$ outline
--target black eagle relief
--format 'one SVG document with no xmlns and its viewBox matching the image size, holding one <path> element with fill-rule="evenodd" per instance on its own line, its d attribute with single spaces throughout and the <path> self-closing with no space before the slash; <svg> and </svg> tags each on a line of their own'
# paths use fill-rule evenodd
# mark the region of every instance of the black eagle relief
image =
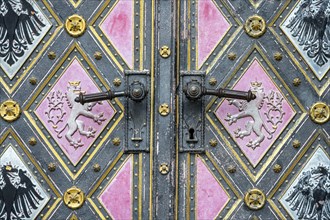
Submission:
<svg viewBox="0 0 330 220">
<path fill-rule="evenodd" d="M 16 219 L 29 218 L 34 210 L 38 209 L 39 203 L 44 199 L 39 194 L 36 189 L 36 185 L 33 184 L 30 178 L 26 174 L 28 172 L 10 165 L 4 165 L 1 167 L 0 180 L 0 219 L 12 220 L 12 215 Z"/>
<path fill-rule="evenodd" d="M 0 55 L 7 64 L 11 66 L 16 62 L 17 62 L 19 58 L 23 56 L 29 45 L 33 44 L 35 37 L 40 35 L 42 28 L 46 26 L 40 19 L 37 15 L 36 11 L 28 0 L 0 0 Z"/>
<path fill-rule="evenodd" d="M 299 8 L 296 12 L 292 19 L 287 26 L 292 33 L 292 37 L 296 37 L 301 47 L 302 46 L 304 51 L 306 51 L 308 56 L 313 59 L 317 65 L 322 66 L 327 63 L 330 56 L 330 0 L 303 0 L 301 3 Z"/>
<path fill-rule="evenodd" d="M 328 168 L 322 166 L 318 166 L 318 167 L 303 173 L 297 184 L 293 187 L 293 191 L 286 199 L 290 206 L 291 210 L 295 211 L 299 219 L 321 220 L 330 219 L 330 174 Z"/>
</svg>

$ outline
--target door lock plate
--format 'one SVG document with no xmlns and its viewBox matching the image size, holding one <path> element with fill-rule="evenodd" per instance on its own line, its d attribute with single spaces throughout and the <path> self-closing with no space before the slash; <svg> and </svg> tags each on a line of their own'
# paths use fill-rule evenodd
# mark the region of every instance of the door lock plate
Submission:
<svg viewBox="0 0 330 220">
<path fill-rule="evenodd" d="M 204 114 L 205 110 L 204 99 L 205 98 L 201 97 L 199 99 L 193 100 L 189 99 L 184 93 L 185 86 L 189 83 L 194 82 L 201 84 L 201 86 L 204 86 L 204 81 L 205 71 L 182 71 L 179 91 L 180 107 L 180 118 L 179 137 L 181 141 L 179 150 L 182 152 L 200 153 L 204 152 L 204 136 L 205 118 Z M 194 94 L 199 91 L 191 90 Z"/>
<path fill-rule="evenodd" d="M 145 94 L 144 98 L 138 101 L 135 101 L 127 97 L 125 106 L 126 114 L 126 121 L 125 126 L 126 124 L 125 141 L 126 139 L 125 147 L 125 151 L 132 152 L 149 151 L 149 140 L 148 135 L 150 132 L 150 92 L 148 91 L 150 87 L 150 76 L 148 70 L 139 71 L 133 70 L 125 70 L 126 84 L 126 88 L 132 87 L 132 94 L 140 92 L 131 85 L 139 84 L 144 85 L 145 89 Z"/>
</svg>

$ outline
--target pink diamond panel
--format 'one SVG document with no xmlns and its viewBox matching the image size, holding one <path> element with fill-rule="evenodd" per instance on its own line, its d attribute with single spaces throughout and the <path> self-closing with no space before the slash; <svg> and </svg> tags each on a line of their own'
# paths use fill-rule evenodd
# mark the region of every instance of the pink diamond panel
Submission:
<svg viewBox="0 0 330 220">
<path fill-rule="evenodd" d="M 124 60 L 125 60 L 129 67 L 132 67 L 133 61 L 133 28 L 134 16 L 133 5 L 134 1 L 128 0 L 119 0 L 116 4 L 112 10 L 101 24 L 100 27 L 104 33 L 109 39 L 120 54 Z"/>
<path fill-rule="evenodd" d="M 224 190 L 203 162 L 198 156 L 196 160 L 197 170 L 197 183 L 196 187 L 197 199 L 196 209 L 197 213 L 197 219 L 215 219 L 220 211 L 221 211 L 229 200 L 228 196 Z"/>
<path fill-rule="evenodd" d="M 202 1 L 198 1 L 198 66 L 200 67 L 222 38 L 229 29 L 230 25 L 228 22 L 219 10 L 212 0 L 204 0 Z"/>
<path fill-rule="evenodd" d="M 100 201 L 113 219 L 132 219 L 132 156 L 124 165 L 106 188 L 99 198 Z"/>
<path fill-rule="evenodd" d="M 233 89 L 238 90 L 247 91 L 250 89 L 256 94 L 257 98 L 249 102 L 238 100 L 224 100 L 216 111 L 216 115 L 224 126 L 234 139 L 240 148 L 252 164 L 255 167 L 274 142 L 289 123 L 293 117 L 295 113 L 282 94 L 271 80 L 257 60 L 254 60 L 248 69 L 234 87 Z"/>
<path fill-rule="evenodd" d="M 74 99 L 80 92 L 87 93 L 96 93 L 100 91 L 92 80 L 87 74 L 82 66 L 76 58 L 72 62 L 45 97 L 35 111 L 37 115 L 51 135 L 57 142 L 60 147 L 75 166 L 115 114 L 114 110 L 109 103 L 105 101 L 97 103 L 89 103 L 82 105 L 74 101 Z"/>
</svg>

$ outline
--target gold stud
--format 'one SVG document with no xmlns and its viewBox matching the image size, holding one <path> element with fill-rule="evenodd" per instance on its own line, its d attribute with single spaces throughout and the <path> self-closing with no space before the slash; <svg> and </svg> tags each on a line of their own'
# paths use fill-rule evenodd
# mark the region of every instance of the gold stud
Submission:
<svg viewBox="0 0 330 220">
<path fill-rule="evenodd" d="M 48 164 L 48 169 L 50 172 L 54 172 L 56 169 L 56 164 L 52 162 Z"/>
<path fill-rule="evenodd" d="M 217 82 L 216 78 L 212 77 L 211 79 L 210 77 L 209 83 L 211 86 L 215 86 L 217 83 Z"/>
<path fill-rule="evenodd" d="M 121 141 L 119 137 L 115 137 L 112 141 L 113 145 L 118 146 L 120 145 Z"/>
<path fill-rule="evenodd" d="M 210 146 L 215 147 L 216 147 L 218 143 L 216 139 L 211 139 L 209 142 Z"/>
<path fill-rule="evenodd" d="M 169 170 L 169 165 L 166 163 L 162 163 L 159 168 L 159 172 L 164 175 L 168 174 Z"/>
<path fill-rule="evenodd" d="M 94 58 L 97 60 L 100 60 L 102 57 L 102 53 L 98 51 L 97 50 L 94 54 Z"/>
<path fill-rule="evenodd" d="M 20 106 L 17 102 L 10 99 L 8 100 L 3 102 L 0 106 L 0 114 L 3 119 L 8 122 L 10 122 L 14 121 L 18 119 L 20 115 Z"/>
<path fill-rule="evenodd" d="M 159 50 L 159 54 L 160 52 L 161 57 L 166 58 L 168 58 L 170 56 L 171 52 L 170 48 L 167 46 L 166 45 L 162 46 Z"/>
<path fill-rule="evenodd" d="M 63 200 L 65 205 L 71 209 L 77 209 L 81 207 L 84 204 L 85 198 L 83 191 L 75 186 L 71 187 L 72 188 L 67 189 L 63 196 Z"/>
<path fill-rule="evenodd" d="M 265 194 L 259 189 L 254 188 L 256 189 L 251 189 L 245 194 L 244 201 L 248 208 L 253 210 L 257 210 L 262 209 L 265 204 L 266 198 Z"/>
<path fill-rule="evenodd" d="M 275 52 L 274 55 L 274 59 L 278 61 L 282 60 L 283 57 L 281 53 L 279 52 Z"/>
<path fill-rule="evenodd" d="M 236 53 L 232 52 L 231 51 L 228 55 L 228 59 L 233 60 L 235 60 L 237 56 Z"/>
<path fill-rule="evenodd" d="M 293 85 L 297 87 L 298 86 L 301 84 L 301 79 L 297 77 L 298 78 L 294 78 L 293 81 Z"/>
<path fill-rule="evenodd" d="M 301 146 L 301 142 L 299 140 L 295 139 L 294 141 L 293 139 L 292 146 L 295 148 L 299 148 Z"/>
<path fill-rule="evenodd" d="M 74 37 L 78 37 L 85 33 L 86 28 L 86 24 L 85 20 L 82 16 L 75 14 L 70 16 L 66 19 L 66 21 L 65 26 L 66 30 L 70 36 Z"/>
<path fill-rule="evenodd" d="M 101 166 L 97 163 L 93 165 L 93 168 L 94 172 L 99 172 L 101 170 Z"/>
<path fill-rule="evenodd" d="M 329 107 L 326 103 L 322 102 L 318 102 L 314 104 L 313 104 L 310 109 L 310 116 L 313 122 L 317 123 L 318 124 L 323 124 L 327 122 L 329 120 L 330 116 L 330 112 Z"/>
<path fill-rule="evenodd" d="M 228 172 L 231 173 L 235 173 L 236 171 L 236 166 L 234 165 L 229 165 L 227 169 Z"/>
<path fill-rule="evenodd" d="M 32 77 L 29 79 L 29 83 L 32 85 L 36 85 L 37 83 L 37 78 L 36 77 Z"/>
<path fill-rule="evenodd" d="M 160 105 L 159 108 L 159 114 L 163 116 L 167 116 L 170 112 L 170 108 L 168 104 L 166 103 L 164 103 Z"/>
<path fill-rule="evenodd" d="M 48 54 L 48 58 L 51 60 L 54 60 L 56 57 L 56 53 L 54 51 L 50 51 Z"/>
<path fill-rule="evenodd" d="M 37 143 L 37 141 L 35 137 L 31 137 L 30 139 L 29 137 L 28 143 L 32 146 L 36 145 Z"/>
<path fill-rule="evenodd" d="M 264 19 L 261 16 L 257 15 L 252 15 L 254 16 L 250 16 L 246 21 L 244 27 L 245 31 L 250 37 L 257 38 L 261 37 L 266 31 L 266 23 Z"/>
<path fill-rule="evenodd" d="M 276 174 L 277 173 L 281 172 L 282 168 L 282 166 L 278 164 L 275 164 L 273 168 L 273 170 Z"/>
<path fill-rule="evenodd" d="M 121 82 L 120 78 L 115 78 L 113 81 L 114 86 L 119 87 L 120 86 L 122 82 Z"/>
</svg>

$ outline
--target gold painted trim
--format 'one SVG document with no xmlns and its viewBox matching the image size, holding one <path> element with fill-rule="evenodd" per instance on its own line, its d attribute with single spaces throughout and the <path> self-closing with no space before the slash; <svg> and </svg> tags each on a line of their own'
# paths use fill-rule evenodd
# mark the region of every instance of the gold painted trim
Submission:
<svg viewBox="0 0 330 220">
<path fill-rule="evenodd" d="M 249 168 L 244 162 L 237 152 L 236 152 L 234 148 L 220 130 L 209 114 L 206 114 L 206 117 L 214 128 L 218 133 L 225 143 L 226 146 L 228 146 L 233 156 L 237 159 L 252 181 L 256 182 L 261 176 L 271 162 L 276 156 L 286 142 L 290 137 L 301 122 L 307 115 L 306 111 L 299 101 L 292 92 L 281 77 L 280 75 L 272 65 L 268 59 L 258 45 L 254 45 L 237 66 L 231 75 L 229 79 L 224 82 L 224 85 L 228 85 L 234 77 L 241 67 L 252 54 L 254 50 L 258 51 L 260 55 L 286 90 L 300 109 L 302 113 L 301 114 L 292 127 L 278 145 L 279 146 L 273 151 L 271 156 L 269 157 L 256 174 L 253 174 Z M 212 106 L 217 98 L 213 98 L 209 103 L 206 108 L 206 113 Z M 290 107 L 294 109 L 289 101 L 288 103 Z M 223 101 L 215 108 L 216 110 Z M 240 78 L 236 80 L 236 84 L 243 74 L 242 74 Z M 273 84 L 278 88 L 276 83 Z M 279 91 L 283 91 L 280 88 Z M 265 73 L 269 76 L 267 72 Z"/>
<path fill-rule="evenodd" d="M 228 199 L 225 204 L 224 204 L 222 209 L 218 211 L 218 213 L 214 216 L 216 216 L 215 219 L 219 218 L 220 213 L 224 210 L 230 201 L 232 199 L 230 194 L 229 194 L 224 186 L 223 186 L 214 173 L 214 171 L 212 171 L 203 158 L 203 157 L 197 154 L 195 158 L 195 162 L 194 163 L 196 168 L 195 183 L 195 197 L 194 201 L 195 205 L 195 219 L 197 219 L 197 207 L 198 209 L 197 202 L 197 193 L 198 195 L 197 188 L 197 171 L 198 173 L 197 168 L 196 158 L 200 158 L 205 167 L 207 168 L 210 173 L 219 185 L 223 190 L 228 197 Z M 211 162 L 213 165 L 212 161 Z M 229 184 L 228 185 L 229 187 Z"/>
<path fill-rule="evenodd" d="M 325 141 L 329 145 L 330 145 L 330 141 L 328 140 L 327 139 L 327 135 L 321 130 L 317 130 L 319 131 L 314 132 L 314 136 L 313 134 L 312 137 L 304 147 L 303 149 L 299 154 L 293 161 L 291 165 L 286 171 L 279 181 L 275 184 L 278 184 L 272 189 L 267 197 L 267 201 L 271 204 L 270 205 L 274 210 L 282 219 L 287 219 L 276 205 L 272 198 L 278 190 L 283 184 L 287 178 L 292 172 L 298 163 L 304 156 L 305 154 L 310 148 L 317 139 L 318 137 L 323 136 Z M 289 187 L 299 175 L 295 174 L 289 183 L 287 184 L 286 188 L 287 189 L 283 192 L 279 194 L 281 195 L 278 201 L 282 206 L 282 204 L 280 200 L 288 189 L 288 185 Z M 319 145 L 315 148 L 313 152 L 305 162 L 304 165 L 306 165 L 306 162 L 310 160 L 311 158 L 315 153 L 319 147 Z M 301 173 L 301 172 L 305 166 L 301 168 L 300 168 L 298 172 L 296 173 Z M 325 154 L 329 157 L 328 153 L 326 151 Z M 321 149 L 324 151 L 322 148 Z M 286 212 L 285 208 L 284 209 Z"/>
<path fill-rule="evenodd" d="M 26 148 L 24 144 L 20 139 L 16 132 L 11 129 L 13 128 L 9 128 L 2 136 L 0 139 L 0 145 L 7 139 L 9 135 L 11 135 L 23 151 L 30 161 L 38 171 L 41 176 L 43 177 L 47 184 L 49 186 L 56 196 L 55 202 L 53 204 L 49 209 L 44 215 L 41 219 L 47 219 L 57 206 L 62 199 L 61 200 L 61 195 L 52 182 L 44 172 L 38 163 L 30 153 L 30 151 Z M 16 152 L 17 154 L 21 159 L 24 164 L 26 164 L 25 163 L 24 159 L 23 161 L 20 154 Z M 46 208 L 48 207 L 46 205 L 40 212 Z M 48 202 L 55 198 L 50 197 L 50 199 Z M 31 173 L 33 173 L 32 170 Z"/>
<path fill-rule="evenodd" d="M 218 41 L 214 47 L 210 50 L 210 52 L 204 59 L 201 63 L 201 64 L 198 63 L 198 21 L 198 13 L 199 11 L 198 4 L 194 4 L 196 5 L 196 19 L 195 23 L 197 24 L 197 27 L 195 24 L 196 33 L 195 40 L 196 38 L 196 46 L 195 44 L 196 52 L 195 57 L 196 63 L 196 67 L 195 65 L 196 70 L 200 69 L 206 61 L 213 53 L 215 49 L 216 49 L 226 36 L 231 29 L 232 29 L 233 25 L 227 17 L 223 12 L 215 1 L 216 0 L 211 0 L 215 6 L 229 24 L 229 28 L 227 29 L 223 35 Z M 223 52 L 225 47 L 226 49 L 230 44 L 228 41 L 220 51 Z M 234 37 L 230 37 L 229 39 L 233 38 Z M 227 10 L 229 11 L 228 8 Z M 234 36 L 236 36 L 235 34 Z"/>
<path fill-rule="evenodd" d="M 13 92 L 22 81 L 30 70 L 33 68 L 39 59 L 43 54 L 43 53 L 48 47 L 52 42 L 53 39 L 57 36 L 58 32 L 62 29 L 63 25 L 63 24 L 57 15 L 52 9 L 51 7 L 46 0 L 42 0 L 48 11 L 50 13 L 57 23 L 58 24 L 54 26 L 56 27 L 57 26 L 52 34 L 52 35 L 44 45 L 37 55 L 36 55 L 28 66 L 19 77 L 19 79 L 14 83 L 12 87 L 8 86 L 8 85 L 2 77 L 0 75 L 0 82 L 9 94 L 13 93 Z M 24 63 L 28 61 L 28 57 L 27 59 Z M 51 29 L 46 33 L 48 34 Z M 49 21 L 52 25 L 53 26 L 52 22 Z M 23 67 L 20 67 L 19 71 Z M 16 73 L 14 77 L 16 77 L 17 73 Z M 40 42 L 42 42 L 43 37 Z M 31 54 L 29 57 L 31 57 L 32 53 Z M 40 7 L 39 4 L 38 7 Z M 48 20 L 47 16 L 46 17 Z"/>
<path fill-rule="evenodd" d="M 86 196 L 88 201 L 89 201 L 92 206 L 101 219 L 105 219 L 104 215 L 93 201 L 91 197 L 102 183 L 105 179 L 106 177 L 111 171 L 121 158 L 125 155 L 124 152 L 125 151 L 120 151 L 108 168 L 105 171 L 102 176 L 98 178 L 97 182 L 95 183 L 93 187 Z M 118 169 L 114 176 L 115 176 L 120 169 Z M 130 155 L 129 154 L 125 160 L 130 157 Z M 108 183 L 112 181 L 110 179 Z M 120 165 L 124 164 L 125 161 L 124 162 Z M 103 188 L 102 192 L 104 190 Z M 102 203 L 101 204 L 103 207 Z"/>
<path fill-rule="evenodd" d="M 220 175 L 225 181 L 234 194 L 235 194 L 236 198 L 236 199 L 230 210 L 229 210 L 224 218 L 225 219 L 229 219 L 229 218 L 236 209 L 242 200 L 242 198 L 239 192 L 234 188 L 232 183 L 228 178 L 227 176 L 223 171 L 218 165 L 217 163 L 211 154 L 207 151 L 206 152 L 206 156 L 210 161 L 219 173 Z M 217 218 L 219 217 L 218 215 Z"/>
<path fill-rule="evenodd" d="M 109 41 L 111 45 L 115 50 L 129 69 L 133 69 L 134 67 L 134 56 L 135 46 L 134 48 L 135 42 L 135 34 L 134 36 L 135 30 L 134 32 L 135 24 L 135 15 L 134 10 L 135 12 L 135 5 L 133 0 L 132 2 L 132 48 L 133 50 L 131 51 L 132 55 L 132 62 L 131 64 L 127 63 L 127 62 L 119 51 L 117 47 L 115 45 L 106 34 L 102 28 L 101 27 L 101 26 L 108 16 L 114 9 L 117 5 L 119 1 L 120 0 L 117 0 L 99 23 L 98 26 L 99 29 L 105 38 Z M 90 24 L 90 28 L 92 32 L 103 46 L 104 48 L 108 53 L 112 59 L 117 65 L 119 69 L 123 72 L 124 67 L 120 64 L 118 60 L 111 52 L 105 41 L 99 35 L 94 27 L 94 24 L 99 16 L 98 14 L 92 21 Z M 101 15 L 105 10 L 110 2 L 107 2 L 99 11 Z M 140 57 L 141 55 L 141 47 L 140 49 Z M 140 39 L 140 42 L 143 41 L 143 39 Z M 140 17 L 140 21 L 141 23 L 141 19 Z M 144 45 L 140 45 L 140 47 L 142 46 Z M 141 30 L 141 25 L 140 28 Z M 141 62 L 140 65 L 141 67 Z"/>
<path fill-rule="evenodd" d="M 53 77 L 63 64 L 75 48 L 79 52 L 84 59 L 106 89 L 110 89 L 110 88 L 94 66 L 80 47 L 77 43 L 74 43 L 66 53 L 63 57 L 61 61 L 56 65 L 51 74 L 46 78 L 41 86 L 40 86 L 24 109 L 24 113 L 31 123 L 36 129 L 38 133 L 46 143 L 54 155 L 73 180 L 74 180 L 81 174 L 83 170 L 88 164 L 92 159 L 97 152 L 110 135 L 115 128 L 119 123 L 125 114 L 121 113 L 110 129 L 105 135 L 81 167 L 76 173 L 72 173 L 62 158 L 49 141 L 47 137 L 45 136 L 28 110 L 34 102 L 34 101 L 40 94 L 44 88 Z M 118 99 L 115 99 L 116 103 L 123 112 L 124 107 L 119 101 Z M 36 108 L 40 105 L 40 101 L 36 107 Z M 86 71 L 89 77 L 90 77 L 88 71 Z M 50 89 L 55 85 L 54 83 Z M 65 72 L 63 71 L 61 75 Z M 98 90 L 100 88 L 97 86 Z M 38 117 L 37 114 L 34 115 Z M 42 121 L 39 122 L 43 124 Z M 93 79 L 93 83 L 95 83 Z"/>
<path fill-rule="evenodd" d="M 76 3 L 74 0 L 69 0 L 69 2 L 74 6 L 72 7 L 76 8 L 81 4 L 82 0 L 78 0 Z"/>
<path fill-rule="evenodd" d="M 154 117 L 154 106 L 155 100 L 154 102 L 155 87 L 154 83 L 155 69 L 155 20 L 155 13 L 156 9 L 155 5 L 155 1 L 151 1 L 151 6 L 152 10 L 151 17 L 151 65 L 150 69 L 151 77 L 150 83 L 151 85 L 151 89 L 150 116 L 150 146 L 149 161 L 150 159 L 149 168 L 149 176 L 150 174 L 149 181 L 149 220 L 153 220 L 153 166 L 153 157 L 154 153 L 153 142 L 154 123 L 153 125 Z"/>
<path fill-rule="evenodd" d="M 249 1 L 256 10 L 260 5 L 262 2 L 263 4 L 263 0 L 257 0 L 259 1 L 255 3 L 253 0 L 249 0 Z"/>
<path fill-rule="evenodd" d="M 131 172 L 131 196 L 132 204 L 131 202 L 132 210 L 132 216 L 134 212 L 133 204 L 134 198 L 133 191 L 134 193 L 134 155 L 131 154 L 130 153 L 120 165 L 117 169 L 115 173 L 113 175 L 110 180 L 107 180 L 105 185 L 106 186 L 102 187 L 102 190 L 96 197 L 98 201 L 106 212 L 107 213 L 108 213 L 112 220 L 114 217 L 108 211 L 101 201 L 100 198 L 101 194 L 103 194 L 105 190 L 112 182 L 116 177 L 126 163 L 131 159 L 132 161 L 131 168 L 130 166 Z M 96 191 L 105 179 L 106 178 L 100 178 L 101 182 L 100 183 L 101 184 L 96 184 L 97 188 L 96 186 L 94 193 Z M 110 173 L 112 169 L 110 169 L 109 172 L 105 172 L 105 174 L 108 174 L 105 177 Z M 118 161 L 118 159 L 115 164 L 114 163 L 114 167 Z M 119 159 L 120 157 L 117 158 Z M 99 183 L 99 180 L 98 182 Z M 133 219 L 133 216 L 132 217 Z"/>
<path fill-rule="evenodd" d="M 191 154 L 189 153 L 187 153 L 187 162 L 186 160 L 187 165 L 186 169 L 187 175 L 187 185 L 186 190 L 187 188 L 186 193 L 186 214 L 185 218 L 188 219 L 190 219 L 190 196 L 191 192 L 190 194 L 191 182 L 190 183 L 191 174 L 190 176 L 191 170 Z"/>
</svg>

